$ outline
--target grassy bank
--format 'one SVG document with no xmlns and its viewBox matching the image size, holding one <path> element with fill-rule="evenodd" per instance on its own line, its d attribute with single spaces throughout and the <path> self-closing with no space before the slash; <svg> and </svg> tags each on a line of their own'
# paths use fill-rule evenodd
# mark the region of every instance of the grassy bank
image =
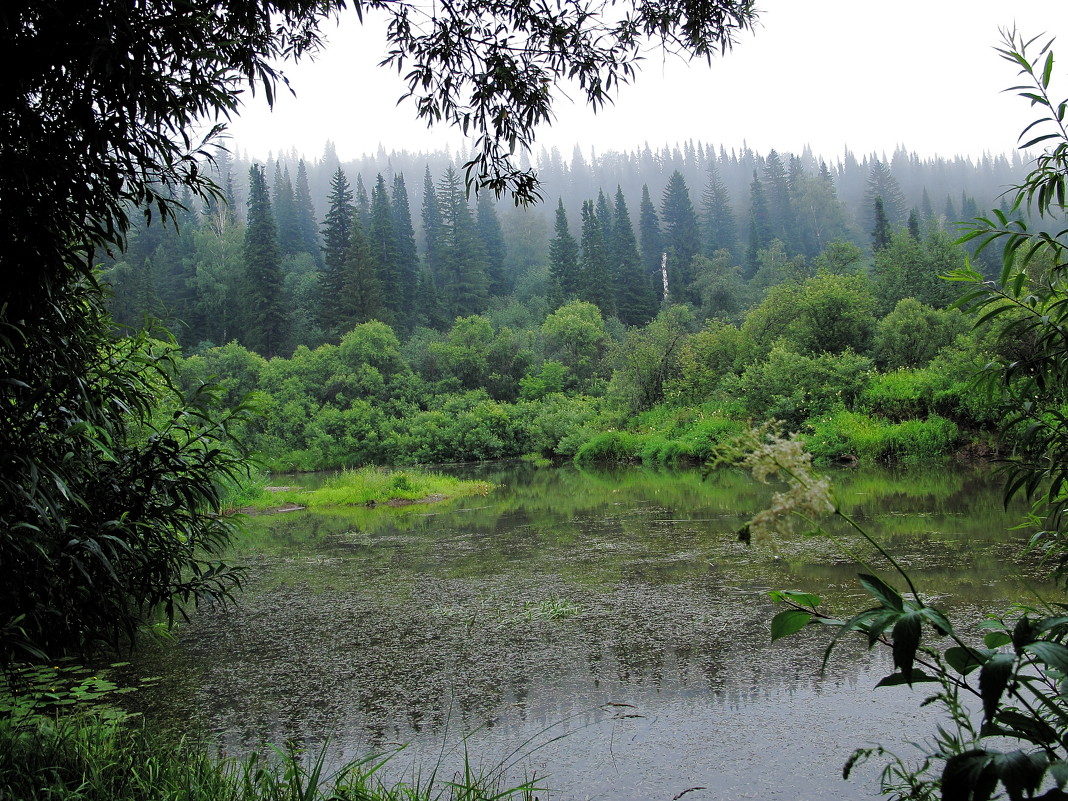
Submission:
<svg viewBox="0 0 1068 801">
<path fill-rule="evenodd" d="M 245 492 L 240 501 L 241 507 L 260 511 L 279 508 L 305 507 L 321 509 L 351 506 L 399 505 L 409 503 L 429 502 L 448 498 L 486 495 L 493 487 L 486 482 L 464 480 L 432 472 L 411 469 L 397 470 L 374 467 L 366 467 L 354 470 L 345 470 L 329 480 L 322 487 L 312 490 L 295 487 L 268 486 L 264 478 L 254 492 Z"/>
<path fill-rule="evenodd" d="M 147 799 L 170 799 L 174 801 L 488 801 L 501 798 L 532 799 L 535 788 L 532 783 L 506 789 L 497 773 L 479 774 L 468 764 L 440 772 L 447 780 L 433 776 L 410 783 L 389 783 L 378 776 L 386 758 L 372 757 L 351 763 L 330 776 L 323 772 L 324 754 L 303 756 L 293 751 L 276 750 L 268 759 L 257 754 L 242 760 L 216 757 L 209 747 L 192 741 L 171 743 L 136 725 L 105 722 L 93 715 L 75 715 L 56 719 L 40 717 L 16 727 L 10 720 L 0 721 L 0 798 L 4 801 L 143 801 Z"/>
</svg>

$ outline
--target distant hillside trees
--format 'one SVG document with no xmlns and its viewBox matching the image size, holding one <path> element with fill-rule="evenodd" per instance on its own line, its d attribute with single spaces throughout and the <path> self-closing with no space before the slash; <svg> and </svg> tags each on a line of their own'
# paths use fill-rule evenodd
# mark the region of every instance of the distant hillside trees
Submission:
<svg viewBox="0 0 1068 801">
<path fill-rule="evenodd" d="M 501 213 L 491 192 L 471 198 L 456 167 L 444 153 L 416 158 L 406 152 L 340 165 L 333 150 L 319 162 L 281 158 L 266 166 L 221 156 L 219 181 L 231 204 L 187 202 L 180 228 L 134 228 L 124 259 L 108 266 L 106 279 L 113 289 L 112 308 L 118 322 L 139 326 L 146 316 L 162 318 L 185 348 L 197 348 L 237 339 L 264 353 L 287 354 L 298 346 L 336 342 L 355 325 L 378 319 L 406 338 L 421 329 L 447 330 L 455 320 L 505 306 L 516 297 L 550 311 L 577 299 L 594 304 L 605 318 L 630 326 L 647 325 L 665 305 L 689 304 L 699 318 L 737 319 L 779 282 L 804 281 L 823 269 L 835 274 L 868 273 L 882 314 L 908 296 L 941 309 L 954 289 L 936 276 L 956 265 L 949 219 L 932 208 L 931 197 L 946 197 L 946 214 L 979 214 L 984 207 L 974 192 L 1022 167 L 1002 159 L 985 159 L 979 164 L 924 162 L 913 156 L 855 158 L 848 150 L 838 163 L 772 150 L 766 155 L 688 142 L 679 148 L 587 156 L 578 148 L 569 164 L 556 153 L 546 156 L 545 185 L 559 187 L 554 208 Z M 269 207 L 278 259 L 274 261 L 262 209 Z M 410 197 L 404 170 L 423 177 L 420 192 Z M 985 255 L 972 254 L 977 265 L 990 272 Z M 703 187 L 696 204 L 690 187 Z"/>
</svg>

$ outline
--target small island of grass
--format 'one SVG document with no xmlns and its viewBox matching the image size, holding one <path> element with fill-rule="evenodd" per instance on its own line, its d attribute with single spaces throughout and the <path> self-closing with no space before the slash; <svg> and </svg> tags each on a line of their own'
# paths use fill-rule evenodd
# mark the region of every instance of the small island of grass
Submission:
<svg viewBox="0 0 1068 801">
<path fill-rule="evenodd" d="M 309 490 L 299 487 L 285 487 L 267 486 L 266 481 L 254 492 L 242 498 L 241 506 L 244 510 L 258 512 L 294 510 L 305 508 L 323 509 L 350 506 L 402 505 L 434 502 L 456 497 L 487 495 L 494 486 L 488 482 L 465 480 L 433 472 L 409 469 L 397 470 L 374 467 L 365 467 L 353 470 L 345 470 L 329 480 L 320 488 Z"/>
</svg>

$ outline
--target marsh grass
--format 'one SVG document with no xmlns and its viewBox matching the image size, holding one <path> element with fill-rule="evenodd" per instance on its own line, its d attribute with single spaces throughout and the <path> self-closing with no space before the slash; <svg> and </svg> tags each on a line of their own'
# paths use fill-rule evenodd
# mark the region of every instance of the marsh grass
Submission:
<svg viewBox="0 0 1068 801">
<path fill-rule="evenodd" d="M 303 755 L 299 750 L 276 748 L 267 756 L 256 754 L 241 760 L 215 756 L 207 746 L 191 741 L 171 742 L 151 734 L 147 729 L 121 725 L 88 714 L 55 718 L 38 718 L 30 725 L 18 725 L 9 719 L 0 721 L 0 800 L 38 801 L 142 801 L 146 799 L 172 799 L 176 801 L 495 801 L 506 798 L 534 801 L 538 788 L 533 780 L 506 788 L 500 770 L 479 771 L 466 756 L 462 766 L 446 779 L 436 769 L 427 779 L 417 778 L 410 782 L 387 782 L 379 773 L 391 756 L 373 755 L 350 763 L 330 775 L 325 770 L 326 746 L 316 755 Z"/>
<path fill-rule="evenodd" d="M 311 491 L 298 487 L 269 488 L 264 484 L 255 495 L 250 495 L 245 506 L 257 510 L 284 507 L 306 507 L 320 509 L 354 506 L 373 506 L 393 503 L 418 502 L 468 496 L 486 496 L 493 488 L 489 482 L 464 480 L 433 472 L 409 469 L 397 470 L 373 467 L 345 471 L 330 479 L 321 487 Z"/>
<path fill-rule="evenodd" d="M 579 607 L 568 599 L 554 596 L 537 601 L 532 601 L 524 603 L 521 617 L 529 621 L 542 620 L 556 620 L 569 618 L 578 615 L 581 611 Z"/>
</svg>

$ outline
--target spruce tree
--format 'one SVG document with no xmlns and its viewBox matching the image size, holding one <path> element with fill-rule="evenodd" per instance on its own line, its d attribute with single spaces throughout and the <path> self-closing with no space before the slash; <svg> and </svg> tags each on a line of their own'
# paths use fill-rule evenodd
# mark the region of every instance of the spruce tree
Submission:
<svg viewBox="0 0 1068 801">
<path fill-rule="evenodd" d="M 488 290 L 491 296 L 500 296 L 508 294 L 512 289 L 505 273 L 506 246 L 495 203 L 490 192 L 485 191 L 479 194 L 476 208 L 478 233 L 484 247 L 487 259 L 487 271 L 489 283 Z"/>
<path fill-rule="evenodd" d="M 467 316 L 481 312 L 486 305 L 488 281 L 485 250 L 477 232 L 462 180 L 451 164 L 439 184 L 438 201 L 442 214 L 443 271 L 441 286 L 445 308 L 450 317 Z"/>
<path fill-rule="evenodd" d="M 923 189 L 920 209 L 922 217 L 925 222 L 932 220 L 935 216 L 926 185 Z"/>
<path fill-rule="evenodd" d="M 816 176 L 811 176 L 802 170 L 795 175 L 796 183 L 791 185 L 791 198 L 796 217 L 799 255 L 816 262 L 829 245 L 837 241 L 855 238 L 844 209 L 838 199 L 834 179 L 825 162 L 821 161 Z"/>
<path fill-rule="evenodd" d="M 193 196 L 186 187 L 179 200 L 182 207 L 175 224 L 162 226 L 156 247 L 152 250 L 151 261 L 155 275 L 154 305 L 136 306 L 137 325 L 143 324 L 145 315 L 164 320 L 181 344 L 199 342 L 195 328 L 196 295 L 195 284 L 195 239 L 200 220 Z"/>
<path fill-rule="evenodd" d="M 448 327 L 448 321 L 439 292 L 429 266 L 424 264 L 419 272 L 414 301 L 415 320 L 418 325 L 441 331 Z"/>
<path fill-rule="evenodd" d="M 873 202 L 873 210 L 874 226 L 872 231 L 873 251 L 879 251 L 888 247 L 891 240 L 891 226 L 887 215 L 885 211 L 884 202 L 882 196 L 876 195 Z"/>
<path fill-rule="evenodd" d="M 772 239 L 770 226 L 768 205 L 763 186 L 755 169 L 750 189 L 750 205 L 748 243 L 744 277 L 748 280 L 754 276 L 759 267 L 759 252 L 770 245 Z"/>
<path fill-rule="evenodd" d="M 599 189 L 595 207 L 595 211 L 600 227 L 610 271 L 615 275 L 614 251 L 615 247 L 614 234 L 613 214 L 603 189 Z"/>
<path fill-rule="evenodd" d="M 277 229 L 279 246 L 284 259 L 303 251 L 304 244 L 302 239 L 298 221 L 295 196 L 287 165 L 283 167 L 280 161 L 276 161 L 272 191 L 272 205 Z"/>
<path fill-rule="evenodd" d="M 391 202 L 397 267 L 403 302 L 403 311 L 397 322 L 407 331 L 415 326 L 415 313 L 414 302 L 419 276 L 419 260 L 410 210 L 409 200 L 403 174 L 398 172 L 394 177 Z"/>
<path fill-rule="evenodd" d="M 381 321 L 394 326 L 406 315 L 405 300 L 405 289 L 402 285 L 397 255 L 396 241 L 393 222 L 393 211 L 384 178 L 380 172 L 371 193 L 370 206 L 370 223 L 367 235 L 370 253 L 382 288 L 382 294 L 385 305 Z M 357 216 L 363 218 L 357 210 Z"/>
<path fill-rule="evenodd" d="M 579 245 L 569 230 L 567 215 L 561 197 L 558 201 L 554 229 L 554 236 L 549 245 L 549 262 L 552 285 L 550 292 L 552 304 L 558 306 L 577 297 L 579 292 Z"/>
<path fill-rule="evenodd" d="M 909 233 L 915 240 L 920 241 L 921 237 L 921 230 L 919 216 L 919 211 L 915 207 L 910 210 L 907 225 L 907 229 Z"/>
<path fill-rule="evenodd" d="M 647 274 L 653 282 L 659 300 L 663 300 L 663 282 L 661 272 L 662 239 L 659 218 L 651 199 L 647 184 L 643 185 L 639 211 L 639 230 L 642 264 Z"/>
<path fill-rule="evenodd" d="M 351 236 L 352 223 L 356 212 L 351 188 L 343 169 L 339 166 L 331 178 L 331 190 L 328 198 L 329 208 L 322 226 L 323 238 L 323 265 L 320 280 L 321 299 L 320 308 L 320 325 L 324 331 L 337 331 L 344 314 L 344 267 Z"/>
<path fill-rule="evenodd" d="M 654 284 L 647 272 L 643 269 L 632 224 L 621 187 L 617 186 L 613 217 L 613 245 L 609 253 L 614 265 L 616 296 L 616 309 L 619 319 L 627 325 L 643 325 L 655 316 L 657 304 Z"/>
<path fill-rule="evenodd" d="M 785 167 L 776 150 L 772 149 L 766 158 L 763 171 L 764 175 L 764 190 L 768 208 L 768 219 L 771 238 L 780 239 L 789 253 L 797 252 L 798 248 L 797 238 L 795 234 L 796 223 L 790 196 L 789 181 Z"/>
<path fill-rule="evenodd" d="M 791 159 L 787 185 L 789 210 L 789 242 L 794 254 L 809 259 L 815 259 L 823 249 L 822 244 L 825 240 L 824 226 L 831 222 L 819 219 L 828 211 L 829 206 L 835 206 L 833 182 L 825 182 L 822 176 L 812 179 L 807 172 L 800 157 L 794 155 Z"/>
<path fill-rule="evenodd" d="M 304 160 L 298 162 L 294 192 L 294 200 L 298 233 L 301 249 L 312 256 L 316 266 L 321 266 L 323 254 L 319 242 L 318 229 L 313 202 L 311 196 L 307 171 Z"/>
<path fill-rule="evenodd" d="M 359 324 L 373 320 L 381 320 L 383 308 L 383 290 L 370 244 L 364 234 L 358 212 L 353 210 L 350 237 L 345 256 L 343 289 L 341 306 L 342 314 L 338 324 L 338 330 L 332 332 L 337 339 Z"/>
<path fill-rule="evenodd" d="M 443 225 L 442 214 L 437 194 L 428 165 L 424 174 L 423 200 L 421 209 L 422 213 L 422 223 L 425 245 L 425 262 L 431 276 L 439 286 L 444 271 L 443 237 Z"/>
<path fill-rule="evenodd" d="M 248 211 L 244 248 L 244 277 L 241 301 L 243 334 L 240 338 L 242 344 L 268 358 L 281 354 L 285 347 L 288 331 L 287 307 L 284 296 L 280 249 L 264 169 L 254 164 L 250 169 Z"/>
<path fill-rule="evenodd" d="M 898 182 L 891 172 L 889 164 L 878 159 L 873 159 L 868 178 L 865 194 L 865 201 L 869 208 L 874 209 L 874 200 L 876 196 L 882 197 L 884 212 L 891 226 L 902 225 L 905 221 L 908 207 Z"/>
<path fill-rule="evenodd" d="M 371 223 L 371 209 L 369 197 L 363 182 L 362 173 L 357 173 L 356 183 L 354 190 L 354 202 L 358 213 L 360 217 L 361 223 L 365 230 L 369 230 Z"/>
<path fill-rule="evenodd" d="M 677 169 L 672 174 L 665 189 L 661 205 L 661 219 L 664 245 L 668 252 L 668 269 L 672 302 L 681 303 L 691 300 L 692 274 L 692 260 L 701 250 L 697 219 L 684 177 Z"/>
<path fill-rule="evenodd" d="M 715 161 L 710 161 L 708 168 L 708 179 L 702 198 L 702 218 L 704 234 L 704 254 L 712 259 L 717 251 L 725 249 L 735 255 L 737 247 L 737 234 L 736 223 L 727 187 L 721 178 Z"/>
<path fill-rule="evenodd" d="M 579 272 L 580 280 L 579 298 L 597 306 L 605 317 L 615 315 L 614 290 L 608 266 L 606 252 L 599 219 L 593 201 L 584 201 L 581 212 L 582 230 L 580 268 Z"/>
<path fill-rule="evenodd" d="M 946 222 L 951 224 L 960 221 L 960 217 L 955 206 L 951 196 L 947 195 L 943 212 Z"/>
</svg>

